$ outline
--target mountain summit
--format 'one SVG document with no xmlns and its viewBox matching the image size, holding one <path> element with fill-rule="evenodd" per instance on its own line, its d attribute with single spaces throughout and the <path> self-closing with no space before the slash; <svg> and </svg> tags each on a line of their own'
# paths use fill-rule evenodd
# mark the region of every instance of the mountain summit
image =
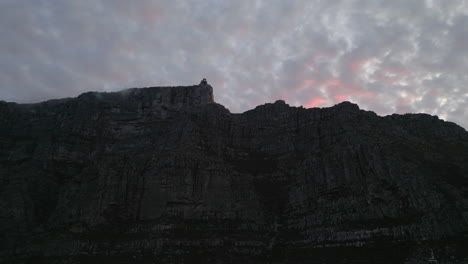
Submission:
<svg viewBox="0 0 468 264">
<path fill-rule="evenodd" d="M 0 262 L 9 263 L 240 263 L 423 263 L 434 261 L 441 263 L 460 263 L 468 256 L 468 133 L 461 127 L 426 114 L 393 115 L 384 117 L 362 110 L 355 104 L 344 102 L 329 108 L 312 108 L 292 107 L 281 101 L 265 104 L 241 114 L 234 114 L 213 100 L 213 87 L 204 83 L 194 86 L 132 89 L 111 93 L 88 92 L 77 97 L 32 104 L 0 103 Z"/>
</svg>

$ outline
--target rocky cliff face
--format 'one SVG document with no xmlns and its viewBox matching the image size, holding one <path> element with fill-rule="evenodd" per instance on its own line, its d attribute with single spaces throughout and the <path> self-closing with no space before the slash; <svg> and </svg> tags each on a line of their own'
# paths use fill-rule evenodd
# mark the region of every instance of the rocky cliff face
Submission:
<svg viewBox="0 0 468 264">
<path fill-rule="evenodd" d="M 76 98 L 26 105 L 0 102 L 0 262 L 15 263 L 237 263 L 413 263 L 426 263 L 434 257 L 440 263 L 461 263 L 468 254 L 468 134 L 462 127 L 425 114 L 396 115 L 381 117 L 371 112 L 360 110 L 356 104 L 344 102 L 333 107 L 308 109 L 292 107 L 281 101 L 263 105 L 242 114 L 233 114 L 221 105 L 214 103 L 211 85 L 187 87 L 161 87 L 127 90 L 115 93 L 87 93 Z"/>
</svg>

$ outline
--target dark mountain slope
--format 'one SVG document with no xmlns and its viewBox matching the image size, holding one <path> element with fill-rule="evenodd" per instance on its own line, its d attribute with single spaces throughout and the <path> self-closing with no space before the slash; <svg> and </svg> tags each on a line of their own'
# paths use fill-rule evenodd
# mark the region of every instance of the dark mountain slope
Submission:
<svg viewBox="0 0 468 264">
<path fill-rule="evenodd" d="M 127 90 L 115 93 L 87 93 L 75 98 L 28 105 L 0 102 L 0 257 L 6 263 L 230 263 L 418 263 L 426 263 L 433 255 L 441 263 L 460 263 L 468 255 L 468 133 L 458 125 L 424 114 L 378 116 L 372 112 L 360 110 L 356 104 L 344 102 L 333 107 L 308 109 L 291 107 L 282 101 L 263 105 L 242 114 L 233 114 L 214 101 L 211 85 L 186 87 L 161 87 Z"/>
</svg>

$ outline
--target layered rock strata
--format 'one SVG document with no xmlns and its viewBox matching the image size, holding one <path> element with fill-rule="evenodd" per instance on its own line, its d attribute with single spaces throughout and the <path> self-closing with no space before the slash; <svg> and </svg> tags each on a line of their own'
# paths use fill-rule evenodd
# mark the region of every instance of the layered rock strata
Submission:
<svg viewBox="0 0 468 264">
<path fill-rule="evenodd" d="M 213 100 L 213 91 L 209 84 L 185 87 L 158 87 L 126 90 L 113 93 L 86 93 L 76 98 L 56 100 L 35 104 L 0 103 L 0 260 L 9 263 L 187 263 L 364 263 L 427 263 L 432 257 L 442 263 L 461 263 L 468 255 L 468 133 L 461 127 L 426 114 L 393 115 L 384 117 L 362 110 L 355 104 L 344 102 L 329 108 L 312 108 L 292 107 L 281 101 L 263 105 L 241 114 L 234 114 Z"/>
</svg>

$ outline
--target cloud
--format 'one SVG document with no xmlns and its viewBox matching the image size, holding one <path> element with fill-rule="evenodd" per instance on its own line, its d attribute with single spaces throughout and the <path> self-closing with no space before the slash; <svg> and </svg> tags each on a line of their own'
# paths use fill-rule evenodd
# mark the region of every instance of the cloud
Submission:
<svg viewBox="0 0 468 264">
<path fill-rule="evenodd" d="M 242 112 L 263 103 L 283 99 L 290 104 L 311 107 L 330 106 L 344 100 L 353 101 L 365 109 L 372 110 L 382 115 L 394 113 L 426 112 L 468 127 L 468 74 L 468 0 L 400 0 L 390 1 L 382 0 L 246 1 L 157 1 L 143 0 L 138 2 L 93 0 L 73 1 L 34 0 L 2 0 L 0 4 L 0 54 L 0 99 L 9 101 L 34 102 L 54 98 L 74 96 L 89 90 L 110 91 L 131 87 L 166 85 L 188 85 L 198 83 L 204 76 L 214 86 L 216 100 L 235 112 Z"/>
</svg>

